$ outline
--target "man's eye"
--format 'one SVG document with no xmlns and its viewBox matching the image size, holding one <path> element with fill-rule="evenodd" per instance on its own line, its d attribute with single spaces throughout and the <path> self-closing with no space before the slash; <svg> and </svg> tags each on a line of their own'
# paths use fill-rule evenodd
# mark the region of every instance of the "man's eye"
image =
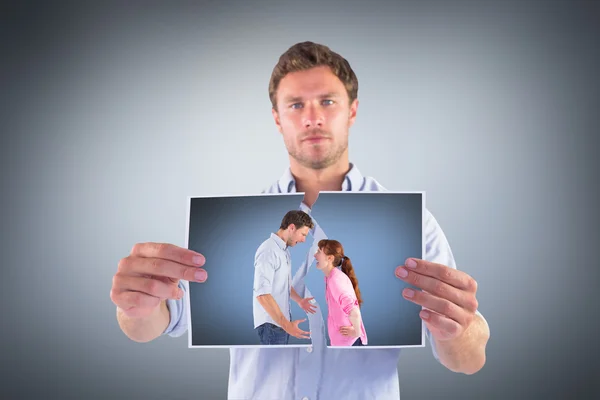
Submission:
<svg viewBox="0 0 600 400">
<path fill-rule="evenodd" d="M 299 108 L 303 105 L 300 103 L 294 103 L 296 104 L 292 104 L 291 107 L 292 108 Z"/>
<path fill-rule="evenodd" d="M 333 100 L 325 100 L 322 102 L 326 105 L 330 105 L 334 103 Z"/>
</svg>

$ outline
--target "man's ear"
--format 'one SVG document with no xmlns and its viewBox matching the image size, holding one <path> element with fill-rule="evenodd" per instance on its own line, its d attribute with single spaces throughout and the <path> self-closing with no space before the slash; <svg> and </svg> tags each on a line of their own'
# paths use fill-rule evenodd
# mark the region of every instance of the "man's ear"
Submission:
<svg viewBox="0 0 600 400">
<path fill-rule="evenodd" d="M 356 99 L 351 103 L 350 107 L 349 118 L 349 122 L 348 126 L 350 127 L 351 126 L 355 123 L 357 113 L 358 103 L 359 103 L 358 99 Z"/>
<path fill-rule="evenodd" d="M 278 131 L 282 134 L 283 133 L 280 121 L 280 119 L 278 111 L 274 108 L 272 108 L 272 113 L 274 121 Z"/>
</svg>

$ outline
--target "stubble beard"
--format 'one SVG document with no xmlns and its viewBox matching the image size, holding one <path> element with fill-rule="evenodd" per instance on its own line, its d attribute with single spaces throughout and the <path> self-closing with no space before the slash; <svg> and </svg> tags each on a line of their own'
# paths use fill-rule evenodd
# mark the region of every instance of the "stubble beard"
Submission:
<svg viewBox="0 0 600 400">
<path fill-rule="evenodd" d="M 314 152 L 309 150 L 310 154 L 306 153 L 299 149 L 291 143 L 288 144 L 288 154 L 304 167 L 315 170 L 321 170 L 335 164 L 341 157 L 348 148 L 348 141 L 347 138 L 343 141 L 327 151 L 322 144 L 318 144 L 312 145 L 314 149 L 318 150 L 319 155 L 315 157 Z"/>
</svg>

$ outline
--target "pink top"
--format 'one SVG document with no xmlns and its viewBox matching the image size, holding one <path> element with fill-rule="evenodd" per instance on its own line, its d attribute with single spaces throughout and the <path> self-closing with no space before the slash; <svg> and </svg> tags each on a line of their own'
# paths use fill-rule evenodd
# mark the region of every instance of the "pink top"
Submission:
<svg viewBox="0 0 600 400">
<path fill-rule="evenodd" d="M 352 326 L 349 316 L 352 309 L 358 306 L 358 301 L 352 283 L 347 275 L 338 268 L 333 268 L 328 277 L 325 277 L 326 291 L 326 298 L 328 310 L 328 330 L 331 346 L 351 346 L 359 338 L 343 336 L 339 331 L 340 327 L 345 326 Z M 367 345 L 367 337 L 361 315 L 360 322 L 360 337 L 363 345 Z"/>
</svg>

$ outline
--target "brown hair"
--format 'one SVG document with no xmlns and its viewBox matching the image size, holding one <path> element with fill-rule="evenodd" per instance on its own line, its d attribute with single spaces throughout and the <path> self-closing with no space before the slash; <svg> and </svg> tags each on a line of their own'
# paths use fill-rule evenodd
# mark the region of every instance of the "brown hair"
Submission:
<svg viewBox="0 0 600 400">
<path fill-rule="evenodd" d="M 309 41 L 305 41 L 294 45 L 281 55 L 272 72 L 269 84 L 269 95 L 273 109 L 277 110 L 277 103 L 276 94 L 280 81 L 289 73 L 307 70 L 319 66 L 327 66 L 341 81 L 344 85 L 348 94 L 350 104 L 357 98 L 358 90 L 358 80 L 348 61 L 337 53 L 332 51 L 329 47 Z"/>
<path fill-rule="evenodd" d="M 310 229 L 314 228 L 314 224 L 311 217 L 306 213 L 300 210 L 292 210 L 287 212 L 283 218 L 280 227 L 280 229 L 286 230 L 290 224 L 294 224 L 297 229 L 299 229 L 306 226 Z"/>
<path fill-rule="evenodd" d="M 363 302 L 360 290 L 358 286 L 358 280 L 355 274 L 352 263 L 349 257 L 345 256 L 343 247 L 339 241 L 328 239 L 319 240 L 318 247 L 327 255 L 334 256 L 333 265 L 336 266 L 341 266 L 341 270 L 348 276 L 353 286 L 360 307 Z"/>
</svg>

